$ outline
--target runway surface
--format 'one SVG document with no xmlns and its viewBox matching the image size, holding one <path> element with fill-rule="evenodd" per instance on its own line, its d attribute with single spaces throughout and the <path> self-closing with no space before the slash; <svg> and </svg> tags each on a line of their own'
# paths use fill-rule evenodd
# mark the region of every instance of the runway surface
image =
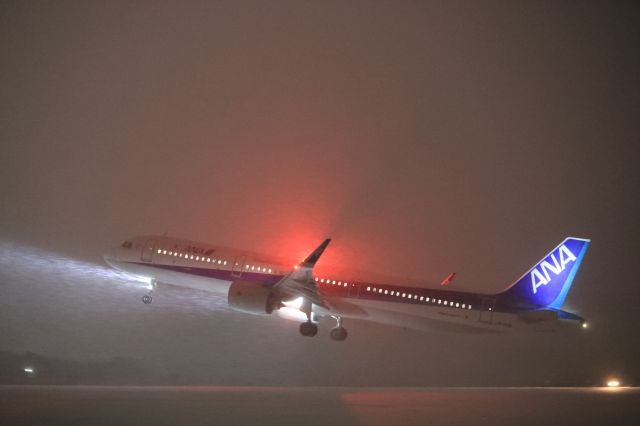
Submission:
<svg viewBox="0 0 640 426">
<path fill-rule="evenodd" d="M 640 388 L 609 389 L 597 388 L 354 388 L 320 387 L 287 388 L 271 387 L 104 387 L 82 386 L 0 386 L 0 423 L 10 425 L 37 424 L 94 425 L 132 424 L 154 425 L 163 424 L 212 425 L 499 425 L 579 424 L 584 425 L 637 425 L 640 413 Z"/>
</svg>

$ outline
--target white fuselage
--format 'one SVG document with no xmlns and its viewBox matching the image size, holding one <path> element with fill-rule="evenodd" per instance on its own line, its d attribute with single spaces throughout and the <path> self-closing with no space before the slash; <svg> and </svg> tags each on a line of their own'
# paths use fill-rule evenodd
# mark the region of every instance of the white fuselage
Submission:
<svg viewBox="0 0 640 426">
<path fill-rule="evenodd" d="M 517 311 L 499 308 L 493 295 L 487 295 L 355 281 L 348 281 L 332 276 L 328 277 L 314 277 L 319 291 L 328 302 L 338 310 L 341 318 L 360 319 L 419 330 L 447 329 L 453 331 L 498 332 L 511 330 L 552 331 L 569 326 L 575 326 L 575 322 L 553 318 L 522 316 Z M 240 280 L 260 282 L 272 286 L 291 270 L 291 266 L 278 259 L 245 251 L 161 236 L 131 238 L 105 255 L 105 261 L 115 268 L 162 283 L 223 294 L 227 293 L 232 282 Z M 318 315 L 337 315 L 330 310 L 314 305 L 314 312 Z M 287 317 L 300 318 L 290 312 Z"/>
</svg>

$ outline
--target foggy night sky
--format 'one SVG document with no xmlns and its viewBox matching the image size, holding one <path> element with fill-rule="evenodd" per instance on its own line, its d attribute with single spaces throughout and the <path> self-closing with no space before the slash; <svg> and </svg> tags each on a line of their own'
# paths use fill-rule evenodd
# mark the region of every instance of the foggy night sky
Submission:
<svg viewBox="0 0 640 426">
<path fill-rule="evenodd" d="M 421 384 L 473 381 L 479 383 L 516 376 L 524 383 L 562 374 L 575 380 L 615 372 L 640 381 L 639 286 L 637 275 L 639 245 L 640 17 L 633 2 L 393 2 L 371 1 L 331 2 L 4 2 L 0 2 L 0 256 L 0 350 L 26 351 L 89 361 L 110 356 L 131 356 L 174 369 L 203 369 L 216 381 L 215 371 L 242 367 L 227 381 L 273 383 L 290 373 L 291 383 L 339 383 Z M 296 324 L 232 313 L 218 297 L 169 289 L 151 308 L 139 303 L 139 290 L 104 278 L 92 283 L 91 273 L 63 272 L 65 263 L 21 271 L 22 254 L 102 265 L 103 251 L 132 235 L 163 234 L 301 259 L 326 236 L 334 239 L 322 262 L 436 283 L 453 270 L 458 273 L 454 286 L 484 293 L 501 291 L 568 235 L 593 239 L 565 306 L 593 324 L 588 333 L 575 336 L 477 336 L 418 333 L 369 324 L 346 324 L 352 334 L 344 345 L 328 341 L 326 326 L 314 340 L 299 337 Z M 45 273 L 53 268 L 62 275 L 53 280 Z M 323 373 L 307 371 L 310 362 Z"/>
</svg>

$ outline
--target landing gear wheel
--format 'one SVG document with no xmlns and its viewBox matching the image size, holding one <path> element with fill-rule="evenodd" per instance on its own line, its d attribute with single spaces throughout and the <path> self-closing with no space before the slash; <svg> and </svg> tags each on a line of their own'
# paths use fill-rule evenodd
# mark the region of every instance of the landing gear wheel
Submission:
<svg viewBox="0 0 640 426">
<path fill-rule="evenodd" d="M 336 341 L 343 341 L 347 338 L 348 334 L 345 328 L 340 326 L 341 327 L 336 327 L 331 330 L 330 335 L 331 339 L 335 340 Z"/>
<path fill-rule="evenodd" d="M 142 302 L 145 304 L 151 304 L 153 299 L 152 296 L 148 295 L 144 295 L 143 297 L 142 295 Z"/>
<path fill-rule="evenodd" d="M 318 328 L 316 324 L 312 322 L 308 321 L 300 324 L 300 328 L 299 329 L 301 334 L 306 337 L 312 337 L 316 335 L 318 331 Z"/>
</svg>

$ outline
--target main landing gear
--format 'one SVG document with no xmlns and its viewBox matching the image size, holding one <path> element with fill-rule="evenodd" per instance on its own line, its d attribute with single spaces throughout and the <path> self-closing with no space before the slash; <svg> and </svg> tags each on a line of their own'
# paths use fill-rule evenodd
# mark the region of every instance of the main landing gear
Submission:
<svg viewBox="0 0 640 426">
<path fill-rule="evenodd" d="M 149 290 L 147 294 L 143 295 L 141 299 L 144 304 L 151 304 L 153 300 L 152 294 L 156 288 L 157 287 L 156 282 L 155 280 L 152 280 L 149 285 Z"/>
<path fill-rule="evenodd" d="M 301 334 L 306 337 L 312 337 L 316 335 L 318 331 L 318 326 L 314 323 L 309 320 L 309 321 L 301 323 L 299 329 Z"/>
<path fill-rule="evenodd" d="M 343 341 L 347 338 L 348 334 L 346 330 L 342 325 L 342 318 L 340 317 L 333 317 L 335 318 L 337 323 L 336 327 L 331 330 L 330 335 L 331 339 L 335 341 Z"/>
<path fill-rule="evenodd" d="M 301 323 L 299 328 L 301 335 L 307 337 L 311 337 L 315 336 L 318 332 L 318 328 L 317 324 L 311 321 L 311 315 L 310 312 L 307 316 L 308 320 L 305 322 Z M 343 341 L 347 338 L 348 334 L 346 330 L 342 325 L 342 321 L 341 317 L 334 317 L 337 322 L 337 326 L 332 329 L 330 333 L 331 339 L 335 341 Z"/>
<path fill-rule="evenodd" d="M 312 306 L 311 302 L 306 299 L 304 299 L 300 309 L 307 317 L 307 321 L 300 324 L 299 330 L 302 336 L 308 337 L 312 337 L 316 335 L 318 331 L 318 326 L 313 322 L 311 318 L 312 312 Z"/>
</svg>

